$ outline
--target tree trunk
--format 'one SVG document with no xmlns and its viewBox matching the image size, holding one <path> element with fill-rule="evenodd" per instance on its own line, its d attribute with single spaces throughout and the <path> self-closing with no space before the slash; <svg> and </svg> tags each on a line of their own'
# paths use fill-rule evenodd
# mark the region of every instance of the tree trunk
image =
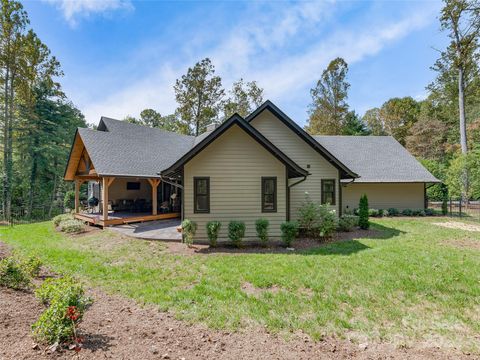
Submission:
<svg viewBox="0 0 480 360">
<path fill-rule="evenodd" d="M 463 68 L 459 66 L 458 71 L 458 90 L 459 98 L 458 96 L 459 108 L 460 134 L 460 141 L 462 154 L 466 154 L 468 149 L 467 146 L 466 122 L 465 113 L 464 96 L 465 98 L 464 91 L 464 75 Z"/>
<path fill-rule="evenodd" d="M 10 186 L 9 188 L 10 183 L 8 175 L 8 165 L 9 161 L 8 152 L 9 124 L 9 116 L 8 112 L 9 108 L 9 90 L 8 88 L 9 84 L 10 70 L 7 63 L 5 72 L 4 99 L 4 112 L 3 145 L 3 206 L 3 214 L 6 219 L 9 219 L 10 215 L 10 206 L 7 199 L 9 198 Z"/>
</svg>

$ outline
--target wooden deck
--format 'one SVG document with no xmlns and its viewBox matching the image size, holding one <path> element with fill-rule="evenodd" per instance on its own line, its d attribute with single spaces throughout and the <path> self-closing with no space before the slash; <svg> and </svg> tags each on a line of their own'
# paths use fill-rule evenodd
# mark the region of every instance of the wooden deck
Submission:
<svg viewBox="0 0 480 360">
<path fill-rule="evenodd" d="M 108 220 L 104 221 L 101 213 L 78 213 L 74 214 L 75 218 L 89 223 L 93 225 L 99 225 L 103 227 L 117 225 L 134 223 L 151 221 L 158 220 L 180 218 L 180 213 L 169 213 L 152 215 L 151 213 L 125 213 L 119 212 L 117 213 L 113 213 L 108 215 Z"/>
</svg>

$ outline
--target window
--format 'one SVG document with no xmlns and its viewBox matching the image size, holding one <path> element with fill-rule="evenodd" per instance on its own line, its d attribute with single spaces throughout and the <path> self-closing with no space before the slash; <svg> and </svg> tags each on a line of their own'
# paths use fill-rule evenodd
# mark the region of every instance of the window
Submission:
<svg viewBox="0 0 480 360">
<path fill-rule="evenodd" d="M 127 182 L 127 190 L 140 190 L 140 182 Z"/>
<path fill-rule="evenodd" d="M 262 184 L 261 182 L 262 190 L 262 212 L 277 212 L 277 177 L 262 177 Z"/>
<path fill-rule="evenodd" d="M 321 196 L 322 204 L 326 204 L 335 205 L 336 203 L 335 198 L 336 200 L 335 191 L 335 180 L 333 179 L 322 179 L 321 182 Z"/>
<path fill-rule="evenodd" d="M 210 213 L 210 186 L 208 177 L 194 177 L 194 213 Z"/>
</svg>

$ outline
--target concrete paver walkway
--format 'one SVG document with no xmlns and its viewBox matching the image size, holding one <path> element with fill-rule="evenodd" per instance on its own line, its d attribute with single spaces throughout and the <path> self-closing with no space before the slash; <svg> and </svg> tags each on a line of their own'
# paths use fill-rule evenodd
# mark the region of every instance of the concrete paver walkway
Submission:
<svg viewBox="0 0 480 360">
<path fill-rule="evenodd" d="M 180 219 L 174 219 L 170 220 L 162 220 L 139 223 L 135 223 L 115 226 L 110 228 L 111 229 L 127 236 L 128 236 L 146 239 L 163 240 L 172 240 L 181 241 L 182 235 L 177 230 L 177 228 L 181 223 Z"/>
</svg>

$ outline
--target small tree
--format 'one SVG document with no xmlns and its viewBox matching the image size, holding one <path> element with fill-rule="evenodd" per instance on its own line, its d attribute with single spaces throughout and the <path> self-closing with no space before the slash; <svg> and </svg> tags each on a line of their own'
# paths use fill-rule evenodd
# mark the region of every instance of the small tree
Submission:
<svg viewBox="0 0 480 360">
<path fill-rule="evenodd" d="M 266 219 L 257 219 L 255 225 L 256 225 L 256 229 L 257 235 L 261 241 L 264 246 L 268 241 L 268 233 L 269 221 Z"/>
<path fill-rule="evenodd" d="M 319 205 L 313 202 L 310 198 L 308 193 L 306 191 L 304 200 L 302 204 L 298 210 L 298 219 L 299 227 L 304 231 L 306 236 L 316 236 L 318 231 L 318 225 L 320 221 L 320 212 Z"/>
<path fill-rule="evenodd" d="M 359 225 L 361 229 L 368 229 L 370 225 L 369 220 L 369 216 L 368 199 L 366 194 L 365 194 L 360 198 L 359 205 Z"/>
<path fill-rule="evenodd" d="M 209 239 L 210 245 L 210 246 L 215 247 L 217 244 L 218 234 L 220 230 L 222 224 L 218 221 L 211 221 L 206 224 L 207 235 Z"/>
</svg>

